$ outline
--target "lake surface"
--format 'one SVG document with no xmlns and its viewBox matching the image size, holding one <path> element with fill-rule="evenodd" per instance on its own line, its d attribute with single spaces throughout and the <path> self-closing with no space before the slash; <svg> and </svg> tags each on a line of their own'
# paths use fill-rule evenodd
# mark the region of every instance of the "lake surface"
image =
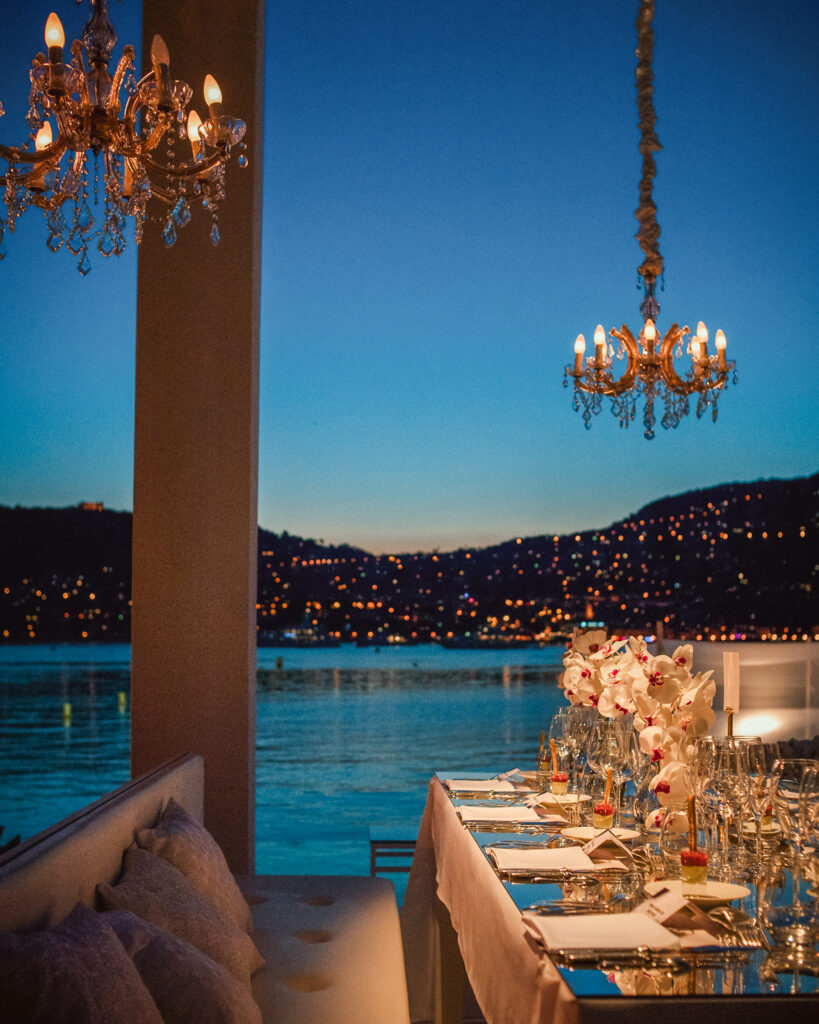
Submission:
<svg viewBox="0 0 819 1024">
<path fill-rule="evenodd" d="M 369 873 L 368 826 L 394 827 L 414 836 L 423 810 L 430 775 L 437 767 L 482 770 L 532 766 L 541 730 L 564 699 L 556 684 L 562 647 L 497 651 L 445 650 L 437 646 L 362 648 L 347 646 L 324 649 L 260 649 L 257 688 L 257 871 L 261 873 Z M 4 840 L 17 833 L 26 838 L 128 780 L 130 737 L 130 647 L 126 645 L 68 645 L 52 647 L 0 647 L 0 824 L 5 826 Z M 72 705 L 71 725 L 63 725 L 63 703 Z M 126 709 L 119 711 L 118 693 L 125 693 Z"/>
</svg>

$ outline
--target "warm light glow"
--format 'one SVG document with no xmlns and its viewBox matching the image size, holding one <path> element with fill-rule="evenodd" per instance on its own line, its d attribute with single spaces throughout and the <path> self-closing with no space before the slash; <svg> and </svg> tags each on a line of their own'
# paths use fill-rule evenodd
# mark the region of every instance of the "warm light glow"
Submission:
<svg viewBox="0 0 819 1024">
<path fill-rule="evenodd" d="M 65 43 L 65 33 L 61 22 L 58 16 L 55 12 L 51 12 L 48 17 L 45 27 L 45 42 L 48 47 L 64 47 Z"/>
<path fill-rule="evenodd" d="M 647 341 L 654 341 L 656 337 L 656 329 L 653 320 L 650 318 L 645 321 L 644 330 L 644 336 Z"/>
<path fill-rule="evenodd" d="M 706 326 L 703 321 L 699 321 L 697 327 L 696 335 L 700 342 L 707 342 L 709 337 L 708 331 Z"/>
<path fill-rule="evenodd" d="M 35 140 L 35 147 L 38 152 L 46 149 L 52 144 L 53 138 L 50 122 L 46 121 L 37 133 Z"/>
<path fill-rule="evenodd" d="M 584 335 L 581 332 L 577 337 L 574 344 L 574 350 L 575 354 L 581 355 L 585 352 L 586 344 Z"/>
<path fill-rule="evenodd" d="M 715 336 L 715 343 L 717 350 L 724 351 L 726 347 L 727 343 L 725 335 L 722 329 L 718 329 Z"/>
<path fill-rule="evenodd" d="M 222 103 L 222 94 L 219 86 L 213 75 L 209 74 L 205 76 L 204 85 L 204 97 L 206 102 L 209 106 Z"/>
<path fill-rule="evenodd" d="M 153 37 L 151 47 L 151 60 L 153 65 L 169 65 L 170 61 L 168 48 L 162 36 L 156 33 Z"/>
<path fill-rule="evenodd" d="M 600 346 L 605 344 L 606 338 L 605 331 L 602 325 L 598 324 L 595 330 L 594 337 L 594 342 L 596 346 Z"/>
<path fill-rule="evenodd" d="M 700 357 L 700 343 L 699 339 L 695 336 L 691 341 L 690 346 L 692 358 L 697 361 Z"/>
<path fill-rule="evenodd" d="M 779 736 L 783 723 L 781 718 L 769 712 L 759 712 L 752 715 L 744 716 L 735 721 L 735 730 L 741 729 L 743 735 L 757 735 L 764 739 L 773 736 Z"/>
<path fill-rule="evenodd" d="M 190 141 L 197 144 L 201 143 L 201 139 L 199 133 L 199 129 L 202 123 L 201 119 L 195 109 L 191 109 L 188 116 L 187 125 L 187 134 Z"/>
</svg>

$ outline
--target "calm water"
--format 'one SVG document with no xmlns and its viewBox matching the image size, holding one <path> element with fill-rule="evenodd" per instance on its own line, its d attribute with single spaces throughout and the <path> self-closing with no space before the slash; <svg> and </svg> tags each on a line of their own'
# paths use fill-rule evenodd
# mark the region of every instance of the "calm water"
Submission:
<svg viewBox="0 0 819 1024">
<path fill-rule="evenodd" d="M 436 646 L 374 649 L 343 646 L 332 650 L 259 650 L 257 753 L 257 870 L 261 873 L 368 873 L 369 867 L 368 825 L 395 827 L 415 833 L 423 809 L 429 777 L 435 768 L 486 770 L 530 765 L 546 722 L 564 699 L 555 685 L 562 648 L 503 651 L 446 651 Z M 127 645 L 81 646 L 0 647 L 0 821 L 7 839 L 14 834 L 31 835 L 128 780 L 130 714 L 118 711 L 118 693 L 129 695 L 130 649 Z M 62 703 L 72 703 L 72 725 L 62 725 Z"/>
</svg>

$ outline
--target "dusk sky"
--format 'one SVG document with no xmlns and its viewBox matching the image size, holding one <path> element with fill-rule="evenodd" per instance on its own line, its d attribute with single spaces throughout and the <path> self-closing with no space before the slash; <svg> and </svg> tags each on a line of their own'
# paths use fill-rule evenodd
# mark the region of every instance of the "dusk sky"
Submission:
<svg viewBox="0 0 819 1024">
<path fill-rule="evenodd" d="M 717 425 L 694 417 L 646 442 L 639 419 L 624 432 L 606 407 L 587 433 L 561 378 L 578 331 L 590 342 L 596 325 L 640 327 L 635 210 L 640 169 L 634 78 L 637 0 L 267 0 L 259 522 L 267 528 L 385 552 L 481 545 L 514 537 L 604 526 L 658 497 L 725 482 L 808 475 L 819 469 L 815 349 L 819 315 L 819 5 L 813 0 L 658 0 L 655 18 L 655 102 L 660 143 L 655 191 L 666 272 L 658 327 L 677 323 L 724 329 L 740 380 L 721 397 Z M 92 274 L 82 279 L 69 252 L 49 253 L 44 219 L 32 209 L 5 243 L 0 273 L 3 354 L 0 366 L 0 504 L 61 506 L 95 499 L 120 510 L 132 508 L 136 245 L 120 260 L 94 257 Z M 24 142 L 30 58 L 42 48 L 45 16 L 55 8 L 74 39 L 89 13 L 68 0 L 30 1 L 5 14 L 0 50 L 0 143 Z M 139 42 L 139 4 L 110 4 L 119 44 Z M 210 286 L 203 280 L 201 294 L 183 298 L 194 309 Z"/>
</svg>

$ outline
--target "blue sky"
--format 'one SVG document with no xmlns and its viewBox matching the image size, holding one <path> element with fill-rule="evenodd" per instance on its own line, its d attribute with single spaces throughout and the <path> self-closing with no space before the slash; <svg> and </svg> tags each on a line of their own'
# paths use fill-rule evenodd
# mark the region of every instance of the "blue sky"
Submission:
<svg viewBox="0 0 819 1024">
<path fill-rule="evenodd" d="M 657 497 L 720 482 L 809 474 L 819 469 L 819 438 L 811 348 L 819 316 L 816 168 L 819 164 L 819 7 L 809 0 L 777 6 L 755 0 L 658 0 L 655 18 L 655 99 L 661 143 L 655 191 L 666 270 L 659 322 L 723 327 L 741 379 L 721 399 L 717 425 L 693 416 L 647 443 L 638 424 L 623 432 L 606 408 L 587 433 L 561 380 L 579 330 L 590 340 L 596 324 L 639 327 L 635 206 L 640 169 L 634 83 L 636 2 L 550 0 L 268 0 L 259 521 L 268 528 L 385 551 L 445 548 L 604 525 Z M 136 247 L 119 261 L 95 259 L 92 274 L 82 280 L 67 253 L 49 254 L 42 217 L 31 211 L 10 240 L 0 270 L 3 358 L 0 367 L 0 503 L 63 505 L 94 498 L 116 508 L 131 508 Z M 42 27 L 51 5 L 34 1 L 10 15 L 0 45 L 0 142 L 23 141 L 29 57 L 42 48 Z M 120 44 L 139 39 L 139 5 L 110 5 Z M 68 38 L 77 35 L 88 11 L 62 3 Z"/>
</svg>

